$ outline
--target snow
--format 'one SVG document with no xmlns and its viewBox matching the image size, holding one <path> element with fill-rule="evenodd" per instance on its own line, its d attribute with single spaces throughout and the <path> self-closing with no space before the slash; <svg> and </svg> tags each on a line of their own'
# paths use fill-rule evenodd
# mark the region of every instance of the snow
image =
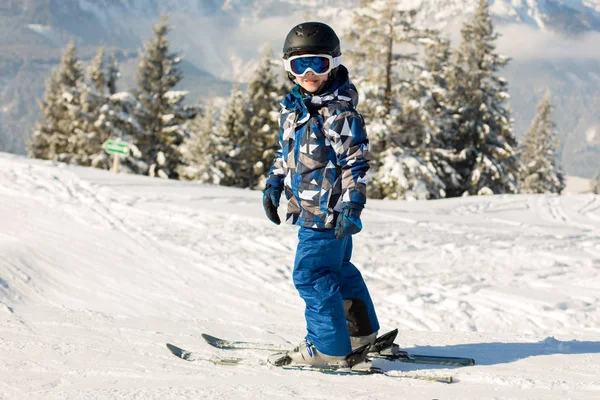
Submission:
<svg viewBox="0 0 600 400">
<path fill-rule="evenodd" d="M 575 194 L 590 193 L 590 180 L 585 178 L 574 176 L 566 176 L 566 186 L 563 194 Z"/>
<path fill-rule="evenodd" d="M 594 127 L 589 128 L 586 133 L 586 141 L 591 144 L 593 144 L 596 142 L 600 142 L 600 135 L 598 132 L 599 127 L 594 126 Z"/>
<path fill-rule="evenodd" d="M 533 195 L 471 197 L 432 201 L 369 201 L 364 212 L 364 230 L 356 237 L 353 261 L 362 270 L 376 305 L 383 331 L 399 327 L 399 345 L 416 353 L 475 357 L 477 366 L 454 368 L 407 364 L 382 366 L 410 373 L 452 375 L 459 381 L 452 385 L 378 376 L 339 376 L 271 368 L 261 364 L 269 352 L 254 351 L 226 352 L 208 347 L 199 336 L 204 331 L 220 337 L 295 346 L 304 336 L 303 304 L 295 292 L 291 278 L 297 228 L 288 225 L 274 226 L 263 214 L 260 192 L 128 175 L 32 160 L 0 152 L 0 399 L 293 399 L 401 398 L 412 399 L 600 399 L 600 280 L 600 197 L 589 194 L 563 196 Z M 217 366 L 207 361 L 187 362 L 173 357 L 164 346 L 168 341 L 207 356 L 248 356 L 254 361 L 237 367 Z"/>
<path fill-rule="evenodd" d="M 44 25 L 38 24 L 28 24 L 27 27 L 33 31 L 46 38 L 56 43 L 60 43 L 60 41 L 56 33 L 51 26 Z"/>
</svg>

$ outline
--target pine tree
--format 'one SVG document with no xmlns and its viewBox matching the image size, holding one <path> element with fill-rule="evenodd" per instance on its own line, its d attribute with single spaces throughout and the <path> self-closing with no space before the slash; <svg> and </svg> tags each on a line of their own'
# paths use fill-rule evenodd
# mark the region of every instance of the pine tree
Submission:
<svg viewBox="0 0 600 400">
<path fill-rule="evenodd" d="M 149 170 L 149 166 L 136 145 L 139 141 L 143 142 L 147 135 L 139 121 L 144 120 L 147 116 L 146 109 L 133 94 L 126 92 L 115 93 L 117 86 L 117 80 L 120 75 L 117 62 L 113 53 L 106 69 L 104 63 L 104 49 L 100 48 L 90 66 L 89 73 L 90 85 L 81 89 L 82 101 L 80 131 L 77 136 L 81 153 L 85 154 L 85 164 L 98 168 L 108 169 L 112 167 L 114 155 L 108 155 L 101 146 L 108 140 L 128 142 L 132 152 L 127 156 L 120 156 L 120 171 L 125 173 L 144 174 Z"/>
<path fill-rule="evenodd" d="M 59 82 L 58 70 L 54 69 L 49 77 L 46 81 L 46 89 L 43 100 L 38 103 L 44 118 L 36 123 L 32 137 L 28 144 L 28 152 L 30 157 L 41 159 L 56 160 L 58 154 L 63 153 L 66 146 L 67 135 L 59 130 L 61 116 L 67 112 L 60 102 L 62 95 L 62 91 Z"/>
<path fill-rule="evenodd" d="M 381 153 L 378 169 L 372 180 L 371 187 L 372 193 L 379 198 L 388 199 L 419 200 L 425 200 L 435 198 L 439 198 L 444 196 L 444 185 L 440 178 L 438 177 L 434 166 L 420 157 L 405 150 L 401 147 L 395 146 Z"/>
<path fill-rule="evenodd" d="M 461 174 L 461 186 L 456 189 L 448 189 L 448 197 L 464 195 L 514 193 L 518 192 L 517 182 L 520 174 L 520 163 L 516 153 L 517 142 L 512 131 L 512 120 L 510 112 L 505 103 L 509 97 L 507 90 L 507 82 L 495 73 L 507 64 L 508 59 L 495 53 L 494 42 L 498 36 L 494 32 L 489 12 L 488 0 L 480 0 L 479 6 L 471 22 L 465 22 L 461 31 L 462 41 L 448 81 L 453 100 L 455 122 L 452 128 L 454 154 L 452 167 Z"/>
<path fill-rule="evenodd" d="M 354 80 L 364 94 L 364 98 L 359 108 L 368 123 L 379 126 L 370 135 L 371 146 L 374 153 L 389 148 L 393 139 L 398 136 L 396 120 L 400 109 L 397 95 L 403 81 L 402 72 L 397 64 L 413 59 L 413 55 L 394 51 L 400 46 L 410 42 L 414 36 L 415 29 L 413 25 L 414 10 L 408 11 L 398 10 L 397 0 L 371 0 L 363 2 L 363 6 L 354 12 L 353 25 L 346 36 L 347 41 L 351 47 L 345 51 L 344 56 L 348 58 L 352 64 Z"/>
<path fill-rule="evenodd" d="M 600 172 L 596 172 L 592 179 L 590 181 L 590 191 L 594 194 L 600 194 Z"/>
<path fill-rule="evenodd" d="M 75 121 L 73 125 L 73 134 L 70 139 L 70 152 L 71 154 L 70 163 L 85 166 L 91 166 L 93 160 L 104 154 L 102 145 L 107 138 L 97 127 L 95 123 L 101 108 L 108 101 L 104 95 L 97 93 L 93 86 L 88 86 L 85 82 L 81 82 L 77 87 L 79 95 L 79 103 L 76 107 L 74 104 L 71 109 L 72 116 Z M 95 164 L 96 167 L 106 169 L 108 168 L 108 164 Z"/>
<path fill-rule="evenodd" d="M 401 148 L 385 152 L 388 166 L 391 160 L 390 153 L 399 155 L 398 161 L 402 164 L 405 172 L 403 180 L 415 182 L 406 187 L 412 190 L 399 198 L 414 198 L 414 192 L 420 194 L 415 198 L 424 199 L 433 199 L 446 197 L 446 187 L 458 186 L 459 176 L 450 164 L 451 140 L 448 136 L 448 128 L 451 124 L 450 96 L 447 87 L 447 75 L 450 69 L 450 58 L 451 52 L 449 42 L 439 36 L 439 32 L 432 30 L 422 30 L 415 33 L 417 38 L 416 42 L 424 56 L 424 60 L 416 59 L 406 60 L 405 67 L 407 78 L 399 89 L 400 112 L 397 121 L 399 133 L 393 144 Z M 406 155 L 412 155 L 418 163 L 408 161 Z"/>
<path fill-rule="evenodd" d="M 219 126 L 217 130 L 217 138 L 218 142 L 216 167 L 221 171 L 222 177 L 220 184 L 227 186 L 233 186 L 243 188 L 254 188 L 257 184 L 257 177 L 254 171 L 254 164 L 252 160 L 252 154 L 256 154 L 258 147 L 255 143 L 256 133 L 251 131 L 247 124 L 249 113 L 247 96 L 235 86 L 232 91 L 228 103 L 222 111 Z"/>
<path fill-rule="evenodd" d="M 31 157 L 64 162 L 78 162 L 77 158 L 72 156 L 77 152 L 77 141 L 75 136 L 79 123 L 81 104 L 80 92 L 84 77 L 81 65 L 77 57 L 77 49 L 73 42 L 70 42 L 63 53 L 60 66 L 54 70 L 46 83 L 46 92 L 40 106 L 44 118 L 36 124 L 32 138 L 29 144 L 29 153 Z"/>
<path fill-rule="evenodd" d="M 120 76 L 120 71 L 114 53 L 110 59 L 106 75 L 106 83 L 108 90 L 109 95 L 114 95 L 117 91 L 116 82 Z"/>
<path fill-rule="evenodd" d="M 441 130 L 432 114 L 439 113 L 434 102 L 434 93 L 439 93 L 432 87 L 438 85 L 433 76 L 417 60 L 416 54 L 424 39 L 433 36 L 432 32 L 417 29 L 414 25 L 415 10 L 399 10 L 397 0 L 377 0 L 368 2 L 355 13 L 354 25 L 347 39 L 354 47 L 346 53 L 354 63 L 352 70 L 358 75 L 357 84 L 365 94 L 363 104 L 359 107 L 367 122 L 372 153 L 375 157 L 370 174 L 369 196 L 377 198 L 422 199 L 445 197 L 444 184 L 437 176 L 436 166 L 431 162 L 436 158 L 432 150 L 436 142 L 434 138 Z"/>
<path fill-rule="evenodd" d="M 100 47 L 88 68 L 88 75 L 89 83 L 82 79 L 77 83 L 78 105 L 72 101 L 70 110 L 74 120 L 73 129 L 73 135 L 70 140 L 71 146 L 71 157 L 70 162 L 77 165 L 92 166 L 104 169 L 110 168 L 110 164 L 101 145 L 109 138 L 105 132 L 99 129 L 96 123 L 99 117 L 101 108 L 110 100 L 105 95 L 104 48 Z"/>
<path fill-rule="evenodd" d="M 182 143 L 186 135 L 186 122 L 194 117 L 197 111 L 192 107 L 183 106 L 183 102 L 188 92 L 171 90 L 182 80 L 182 73 L 179 68 L 180 58 L 175 54 L 170 52 L 170 44 L 166 37 L 170 30 L 167 17 L 163 16 L 160 22 L 155 25 L 153 29 L 154 37 L 145 44 L 145 51 L 141 56 L 141 60 L 138 66 L 137 77 L 138 88 L 136 95 L 148 113 L 140 123 L 148 135 L 144 136 L 137 145 L 149 167 L 147 174 L 164 178 L 178 178 L 177 169 L 181 162 L 178 148 Z"/>
<path fill-rule="evenodd" d="M 131 151 L 130 155 L 121 159 L 120 168 L 122 172 L 137 174 L 146 174 L 150 167 L 136 144 L 143 141 L 147 134 L 139 121 L 145 120 L 147 112 L 144 107 L 134 95 L 128 92 L 120 92 L 109 96 L 104 104 L 99 110 L 94 125 L 101 134 L 102 142 L 109 139 L 126 142 L 130 144 Z M 112 157 L 103 152 L 101 152 L 92 159 L 92 166 L 103 168 L 109 168 L 112 164 Z"/>
<path fill-rule="evenodd" d="M 530 128 L 525 136 L 520 156 L 524 166 L 524 170 L 520 182 L 520 189 L 522 193 L 556 193 L 560 194 L 565 188 L 564 176 L 562 170 L 558 164 L 557 155 L 558 142 L 557 135 L 555 131 L 555 125 L 551 120 L 552 108 L 551 103 L 550 92 L 546 93 L 538 105 L 536 115 L 533 120 Z"/>
<path fill-rule="evenodd" d="M 182 155 L 185 165 L 181 165 L 179 169 L 179 175 L 181 179 L 200 181 L 204 183 L 219 184 L 223 175 L 216 166 L 217 152 L 215 151 L 218 147 L 216 136 L 217 125 L 216 120 L 216 111 L 213 102 L 209 102 L 202 112 L 197 115 L 190 125 L 189 130 L 190 134 L 182 146 Z"/>
<path fill-rule="evenodd" d="M 252 184 L 251 188 L 262 187 L 278 147 L 279 129 L 278 121 L 279 117 L 279 104 L 285 93 L 285 89 L 273 67 L 275 65 L 271 48 L 266 48 L 262 61 L 249 81 L 247 94 L 249 108 L 247 126 L 253 138 L 250 157 L 247 161 L 251 163 L 253 167 L 251 180 Z M 280 70 L 280 64 L 276 65 Z"/>
<path fill-rule="evenodd" d="M 440 37 L 438 31 L 428 31 L 429 35 L 419 41 L 424 47 L 424 55 L 423 70 L 418 78 L 419 86 L 423 89 L 413 95 L 420 99 L 425 113 L 421 120 L 423 125 L 430 125 L 433 133 L 421 157 L 431 163 L 435 170 L 437 175 L 443 183 L 445 197 L 448 190 L 452 191 L 459 187 L 461 178 L 452 165 L 452 160 L 454 159 L 452 129 L 453 119 L 452 97 L 448 84 L 448 79 L 453 67 L 452 63 L 453 51 L 448 40 Z"/>
<path fill-rule="evenodd" d="M 67 46 L 63 55 L 59 69 L 59 82 L 66 88 L 72 88 L 77 86 L 81 82 L 84 77 L 83 69 L 79 60 L 78 59 L 76 46 L 72 40 Z"/>
<path fill-rule="evenodd" d="M 104 70 L 104 48 L 100 47 L 89 68 L 88 75 L 97 94 L 103 95 L 106 82 L 106 78 Z"/>
</svg>

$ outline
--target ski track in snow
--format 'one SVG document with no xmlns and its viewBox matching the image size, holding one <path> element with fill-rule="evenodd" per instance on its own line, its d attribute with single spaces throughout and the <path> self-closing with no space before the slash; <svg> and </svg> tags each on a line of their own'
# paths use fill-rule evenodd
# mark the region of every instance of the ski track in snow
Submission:
<svg viewBox="0 0 600 400">
<path fill-rule="evenodd" d="M 505 399 L 600 398 L 600 324 L 600 196 L 498 196 L 423 202 L 370 201 L 364 213 L 364 231 L 356 237 L 353 260 L 367 280 L 383 329 L 400 328 L 398 344 L 414 352 L 475 357 L 479 366 L 458 369 L 403 364 L 386 367 L 418 373 L 453 374 L 461 383 L 451 386 L 381 377 L 342 377 L 279 370 L 262 366 L 217 367 L 208 362 L 188 363 L 173 358 L 163 345 L 168 341 L 213 357 L 237 355 L 207 347 L 198 336 L 204 331 L 227 338 L 270 342 L 294 346 L 304 335 L 303 305 L 296 293 L 291 279 L 297 228 L 288 225 L 274 226 L 263 215 L 260 192 L 113 174 L 0 154 L 0 398 L 80 399 L 189 398 L 387 398 L 401 392 L 409 398 Z M 269 353 L 250 351 L 237 354 L 263 359 Z"/>
<path fill-rule="evenodd" d="M 551 196 L 515 196 L 518 200 L 504 201 L 480 199 L 467 199 L 452 209 L 439 211 L 444 215 L 435 221 L 431 216 L 415 217 L 413 223 L 403 225 L 398 232 L 382 229 L 386 233 L 362 238 L 372 256 L 356 261 L 363 266 L 368 277 L 382 283 L 371 291 L 404 308 L 391 307 L 388 314 L 397 317 L 388 324 L 400 324 L 405 320 L 410 322 L 411 328 L 438 331 L 450 329 L 484 332 L 498 329 L 501 325 L 522 326 L 523 333 L 535 333 L 539 327 L 545 330 L 578 329 L 596 331 L 599 323 L 597 307 L 600 297 L 597 282 L 589 281 L 589 277 L 596 276 L 600 267 L 600 228 L 589 215 L 597 216 L 594 205 L 597 196 L 576 198 Z M 520 217 L 531 218 L 531 214 L 537 217 L 531 222 Z M 413 306 L 420 311 L 416 314 L 409 311 Z M 378 230 L 370 223 L 369 233 Z M 449 199 L 448 204 L 461 202 Z M 385 235 L 384 241 L 378 239 Z"/>
</svg>

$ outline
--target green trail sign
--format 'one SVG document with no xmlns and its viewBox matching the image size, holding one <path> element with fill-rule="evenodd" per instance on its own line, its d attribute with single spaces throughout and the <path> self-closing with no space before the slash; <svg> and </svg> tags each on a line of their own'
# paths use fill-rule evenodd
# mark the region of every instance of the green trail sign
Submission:
<svg viewBox="0 0 600 400">
<path fill-rule="evenodd" d="M 128 143 L 124 142 L 120 142 L 109 140 L 107 140 L 103 145 L 104 150 L 108 153 L 110 154 L 127 156 L 130 152 L 130 148 Z"/>
</svg>

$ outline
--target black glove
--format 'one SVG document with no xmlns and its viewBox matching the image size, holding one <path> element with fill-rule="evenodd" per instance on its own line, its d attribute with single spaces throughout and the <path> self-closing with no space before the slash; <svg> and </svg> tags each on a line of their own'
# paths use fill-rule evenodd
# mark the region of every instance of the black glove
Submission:
<svg viewBox="0 0 600 400">
<path fill-rule="evenodd" d="M 273 186 L 268 183 L 263 191 L 263 206 L 267 216 L 271 221 L 277 225 L 281 223 L 277 210 L 282 192 L 282 188 Z"/>
<path fill-rule="evenodd" d="M 337 239 L 340 240 L 346 237 L 357 233 L 362 230 L 362 224 L 360 218 L 361 212 L 364 207 L 365 206 L 349 202 L 345 202 L 343 207 L 343 211 L 338 216 L 336 223 L 335 234 Z"/>
</svg>

